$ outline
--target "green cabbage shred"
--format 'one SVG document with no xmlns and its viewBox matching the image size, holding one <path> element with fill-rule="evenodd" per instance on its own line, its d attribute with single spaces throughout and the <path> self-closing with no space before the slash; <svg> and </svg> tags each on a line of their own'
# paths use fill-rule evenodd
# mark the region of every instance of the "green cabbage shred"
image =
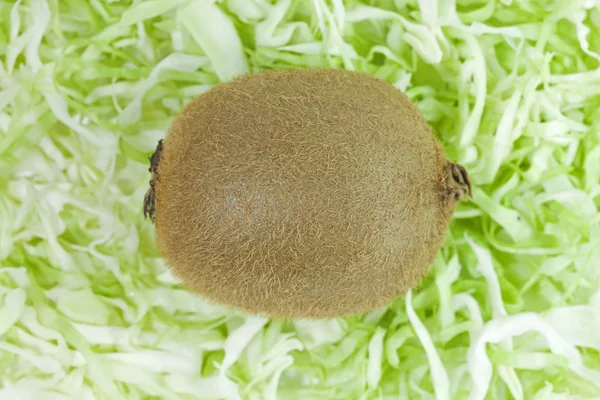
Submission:
<svg viewBox="0 0 600 400">
<path fill-rule="evenodd" d="M 255 399 L 596 399 L 600 397 L 600 6 L 596 0 L 168 0 L 0 0 L 0 399 Z M 179 110 L 190 100 L 220 82 L 259 70 L 320 67 L 365 71 L 403 89 L 430 121 L 451 159 L 461 163 L 472 173 L 474 200 L 459 205 L 442 250 L 422 284 L 386 308 L 362 316 L 324 321 L 274 321 L 235 313 L 207 303 L 186 290 L 167 271 L 154 243 L 153 228 L 141 215 L 142 201 L 149 179 L 147 159 Z"/>
</svg>

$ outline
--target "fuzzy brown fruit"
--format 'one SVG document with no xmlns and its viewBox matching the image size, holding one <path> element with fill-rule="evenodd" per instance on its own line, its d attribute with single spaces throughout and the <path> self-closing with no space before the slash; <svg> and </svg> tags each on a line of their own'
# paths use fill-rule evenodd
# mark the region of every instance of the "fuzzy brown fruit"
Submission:
<svg viewBox="0 0 600 400">
<path fill-rule="evenodd" d="M 360 313 L 386 305 L 412 287 L 425 275 L 440 247 L 457 202 L 470 193 L 470 182 L 464 168 L 447 160 L 424 117 L 400 90 L 367 74 L 328 69 L 273 71 L 247 76 L 217 86 L 191 102 L 177 118 L 153 159 L 153 179 L 145 207 L 156 223 L 158 246 L 168 266 L 193 290 L 212 301 L 270 317 L 303 318 L 337 317 Z"/>
</svg>

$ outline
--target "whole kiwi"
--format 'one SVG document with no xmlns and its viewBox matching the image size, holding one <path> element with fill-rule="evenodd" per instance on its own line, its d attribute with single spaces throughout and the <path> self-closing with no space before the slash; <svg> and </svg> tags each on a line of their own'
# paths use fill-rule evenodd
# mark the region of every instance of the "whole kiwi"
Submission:
<svg viewBox="0 0 600 400">
<path fill-rule="evenodd" d="M 175 119 L 164 141 L 160 142 L 151 162 L 152 179 L 143 211 L 155 222 L 158 245 L 168 267 L 191 289 L 213 302 L 276 318 L 330 318 L 362 313 L 386 305 L 404 293 L 426 274 L 441 245 L 457 202 L 470 194 L 471 188 L 467 172 L 459 165 L 448 161 L 425 118 L 400 89 L 367 74 L 334 69 L 271 71 L 249 75 L 218 85 L 191 102 Z"/>
</svg>

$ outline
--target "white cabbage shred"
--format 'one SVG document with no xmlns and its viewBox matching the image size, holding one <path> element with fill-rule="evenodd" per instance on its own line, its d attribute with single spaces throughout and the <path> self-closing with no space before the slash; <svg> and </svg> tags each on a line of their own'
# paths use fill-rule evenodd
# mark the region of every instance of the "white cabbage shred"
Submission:
<svg viewBox="0 0 600 400">
<path fill-rule="evenodd" d="M 122 0 L 0 0 L 0 399 L 328 399 L 567 399 L 600 399 L 600 2 L 593 0 L 512 1 L 434 0 L 279 0 Z M 166 269 L 155 247 L 152 226 L 141 216 L 141 204 L 148 182 L 147 159 L 178 111 L 194 97 L 221 82 L 261 69 L 321 66 L 366 71 L 405 91 L 432 124 L 451 158 L 467 166 L 475 186 L 473 201 L 459 205 L 443 248 L 426 279 L 403 299 L 365 316 L 323 321 L 276 321 L 242 315 L 208 303 L 184 289 Z"/>
</svg>

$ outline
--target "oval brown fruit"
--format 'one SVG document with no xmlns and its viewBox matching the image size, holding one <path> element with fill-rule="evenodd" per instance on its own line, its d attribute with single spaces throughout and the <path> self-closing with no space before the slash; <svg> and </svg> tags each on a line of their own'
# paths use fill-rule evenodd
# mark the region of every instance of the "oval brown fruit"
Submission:
<svg viewBox="0 0 600 400">
<path fill-rule="evenodd" d="M 329 318 L 361 313 L 386 305 L 405 292 L 426 274 L 441 245 L 457 202 L 470 193 L 470 183 L 465 168 L 448 161 L 425 118 L 399 89 L 368 74 L 329 69 L 272 71 L 246 76 L 217 86 L 197 98 L 178 116 L 152 159 L 153 176 L 144 209 L 156 223 L 158 245 L 168 267 L 190 288 L 209 300 L 253 313 L 286 318 Z"/>
</svg>

